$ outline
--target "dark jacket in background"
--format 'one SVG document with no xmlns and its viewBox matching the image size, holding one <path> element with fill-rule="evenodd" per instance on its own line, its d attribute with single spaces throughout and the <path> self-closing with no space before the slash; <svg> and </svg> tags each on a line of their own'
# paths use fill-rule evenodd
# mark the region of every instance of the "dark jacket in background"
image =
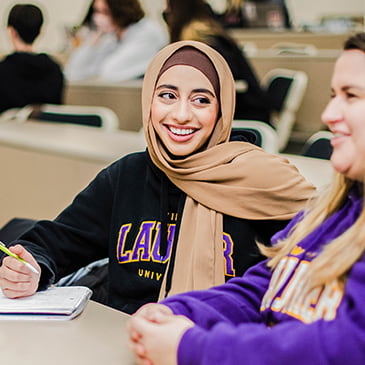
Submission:
<svg viewBox="0 0 365 365">
<path fill-rule="evenodd" d="M 259 120 L 270 124 L 270 102 L 265 92 L 261 87 L 251 65 L 234 42 L 222 36 L 215 36 L 210 37 L 209 45 L 221 54 L 225 59 L 230 67 L 233 76 L 236 81 L 243 80 L 247 85 L 247 90 L 242 92 L 238 91 L 236 93 L 236 106 L 234 115 L 234 119 Z"/>
<path fill-rule="evenodd" d="M 28 104 L 36 104 L 47 103 L 58 104 L 62 103 L 63 95 L 64 79 L 62 71 L 59 65 L 46 54 L 41 54 L 20 52 L 16 52 L 7 56 L 0 64 L 0 113 L 11 108 L 22 107 Z"/>
</svg>

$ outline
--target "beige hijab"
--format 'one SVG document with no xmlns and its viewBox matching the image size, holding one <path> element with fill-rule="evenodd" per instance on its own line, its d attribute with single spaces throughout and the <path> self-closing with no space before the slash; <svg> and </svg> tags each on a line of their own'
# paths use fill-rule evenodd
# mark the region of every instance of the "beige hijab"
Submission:
<svg viewBox="0 0 365 365">
<path fill-rule="evenodd" d="M 170 180 L 187 195 L 180 228 L 171 286 L 170 295 L 190 290 L 198 290 L 221 284 L 225 282 L 223 248 L 223 214 L 245 219 L 261 220 L 270 219 L 284 220 L 292 218 L 314 194 L 314 187 L 303 179 L 295 167 L 283 158 L 265 153 L 262 149 L 245 142 L 228 142 L 231 130 L 235 101 L 234 81 L 228 65 L 220 54 L 205 44 L 194 41 L 182 41 L 168 45 L 157 54 L 146 71 L 142 92 L 143 123 L 149 153 L 154 164 L 167 175 Z M 220 97 L 221 115 L 211 135 L 206 150 L 194 154 L 181 159 L 172 159 L 158 137 L 150 120 L 150 107 L 159 72 L 164 63 L 175 51 L 184 46 L 191 46 L 200 50 L 211 60 L 217 71 L 220 83 Z M 160 291 L 160 299 L 165 297 L 166 274 Z"/>
</svg>

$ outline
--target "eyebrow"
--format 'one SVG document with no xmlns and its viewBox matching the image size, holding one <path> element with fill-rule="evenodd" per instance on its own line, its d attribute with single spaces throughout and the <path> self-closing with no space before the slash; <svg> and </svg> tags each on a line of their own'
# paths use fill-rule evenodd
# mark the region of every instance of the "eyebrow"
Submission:
<svg viewBox="0 0 365 365">
<path fill-rule="evenodd" d="M 343 92 L 347 92 L 352 89 L 361 90 L 359 91 L 365 92 L 365 88 L 363 86 L 355 85 L 346 85 L 342 87 L 341 86 L 341 91 Z M 332 88 L 330 89 L 333 94 L 335 92 L 335 88 L 334 87 L 330 87 Z"/>
<path fill-rule="evenodd" d="M 198 88 L 191 91 L 194 93 L 207 93 L 211 95 L 212 97 L 216 97 L 215 94 L 208 89 L 204 88 Z M 173 90 L 177 91 L 178 89 L 178 87 L 174 85 L 168 84 L 162 84 L 158 86 L 157 85 L 156 90 L 158 90 L 164 88 L 172 89 Z"/>
<path fill-rule="evenodd" d="M 344 91 L 349 91 L 347 90 L 352 89 L 365 90 L 365 88 L 362 86 L 354 84 L 349 84 L 351 85 L 346 85 L 341 88 Z"/>
</svg>

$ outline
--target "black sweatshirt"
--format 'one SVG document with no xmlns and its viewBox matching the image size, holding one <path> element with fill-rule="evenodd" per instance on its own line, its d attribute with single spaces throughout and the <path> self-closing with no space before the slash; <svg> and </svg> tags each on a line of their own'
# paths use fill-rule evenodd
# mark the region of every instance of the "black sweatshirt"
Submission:
<svg viewBox="0 0 365 365">
<path fill-rule="evenodd" d="M 40 104 L 45 103 L 60 104 L 63 98 L 64 78 L 61 68 L 55 61 L 45 54 L 41 54 L 21 52 L 15 52 L 0 62 L 0 113 L 11 108 L 22 107 L 28 104 Z"/>
<path fill-rule="evenodd" d="M 155 167 L 146 151 L 132 154 L 122 158 L 102 171 L 97 176 L 54 221 L 40 221 L 17 241 L 26 247 L 35 257 L 42 267 L 40 288 L 98 259 L 109 257 L 109 305 L 125 312 L 132 313 L 145 303 L 157 300 L 163 275 L 178 234 L 178 229 L 185 198 L 185 194 L 172 184 L 162 172 Z M 262 259 L 255 244 L 256 238 L 267 243 L 272 234 L 285 226 L 289 221 L 251 221 L 224 215 L 224 227 L 223 244 L 226 272 L 226 279 L 241 275 L 248 268 Z M 164 257 L 160 257 L 160 233 L 164 230 L 166 235 L 161 240 L 162 251 L 167 252 Z M 168 229 L 161 229 L 161 222 L 168 225 Z"/>
</svg>

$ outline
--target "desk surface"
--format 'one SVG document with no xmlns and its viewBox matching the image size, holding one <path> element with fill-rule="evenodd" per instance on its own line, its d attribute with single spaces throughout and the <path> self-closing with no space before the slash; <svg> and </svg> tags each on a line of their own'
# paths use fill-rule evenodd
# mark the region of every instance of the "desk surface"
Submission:
<svg viewBox="0 0 365 365">
<path fill-rule="evenodd" d="M 94 78 L 95 79 L 91 78 L 87 79 L 78 81 L 67 81 L 67 86 L 81 86 L 79 87 L 87 86 L 112 88 L 138 89 L 138 90 L 142 88 L 143 80 L 144 79 L 126 80 L 128 81 L 118 82 L 110 82 L 101 80 Z"/>
<path fill-rule="evenodd" d="M 105 131 L 99 128 L 75 125 L 32 121 L 23 123 L 5 122 L 0 122 L 0 144 L 6 146 L 59 155 L 75 157 L 81 159 L 92 161 L 109 163 L 126 154 L 139 151 L 144 150 L 146 145 L 143 133 L 137 132 L 117 130 L 115 131 Z"/>
<path fill-rule="evenodd" d="M 248 56 L 252 61 L 256 59 L 268 59 L 272 61 L 275 60 L 288 60 L 296 62 L 299 61 L 305 61 L 309 62 L 315 60 L 313 61 L 321 62 L 330 61 L 334 62 L 342 52 L 338 49 L 321 49 L 315 50 L 313 54 L 309 53 L 306 54 L 304 50 L 287 47 L 278 48 L 260 49 L 253 51 Z"/>
<path fill-rule="evenodd" d="M 325 32 L 310 32 L 282 31 L 274 32 L 267 29 L 231 29 L 229 31 L 231 35 L 240 45 L 249 42 L 254 42 L 258 48 L 267 48 L 279 42 L 290 42 L 312 44 L 317 48 L 324 48 L 341 49 L 345 40 L 349 37 L 350 33 L 341 33 L 341 34 Z"/>
<path fill-rule="evenodd" d="M 301 174 L 310 182 L 315 186 L 320 189 L 331 183 L 334 171 L 331 162 L 327 160 L 302 156 L 298 155 L 285 154 L 281 154 L 281 156 L 286 157 L 292 164 L 296 166 Z"/>
<path fill-rule="evenodd" d="M 0 122 L 0 164 L 2 171 L 0 194 L 0 225 L 4 224 L 10 219 L 16 216 L 40 219 L 52 219 L 69 204 L 72 200 L 95 176 L 100 170 L 121 157 L 130 153 L 144 150 L 146 145 L 143 133 L 127 131 L 105 131 L 99 128 L 74 125 L 31 121 L 19 124 L 12 122 Z"/>
<path fill-rule="evenodd" d="M 133 364 L 133 357 L 127 346 L 127 337 L 126 324 L 128 315 L 95 302 L 90 301 L 82 314 L 78 317 L 69 321 L 0 321 L 0 348 L 1 360 L 3 364 L 14 365 L 24 364 L 55 365 L 75 364 L 80 365 L 98 365 L 102 364 L 113 365 L 126 365 Z"/>
<path fill-rule="evenodd" d="M 117 114 L 119 121 L 119 129 L 137 131 L 142 127 L 141 89 L 142 91 L 142 80 L 134 80 L 118 83 L 97 81 L 93 80 L 86 80 L 77 82 L 68 82 L 65 87 L 65 103 L 73 105 L 97 105 L 110 108 Z"/>
</svg>

